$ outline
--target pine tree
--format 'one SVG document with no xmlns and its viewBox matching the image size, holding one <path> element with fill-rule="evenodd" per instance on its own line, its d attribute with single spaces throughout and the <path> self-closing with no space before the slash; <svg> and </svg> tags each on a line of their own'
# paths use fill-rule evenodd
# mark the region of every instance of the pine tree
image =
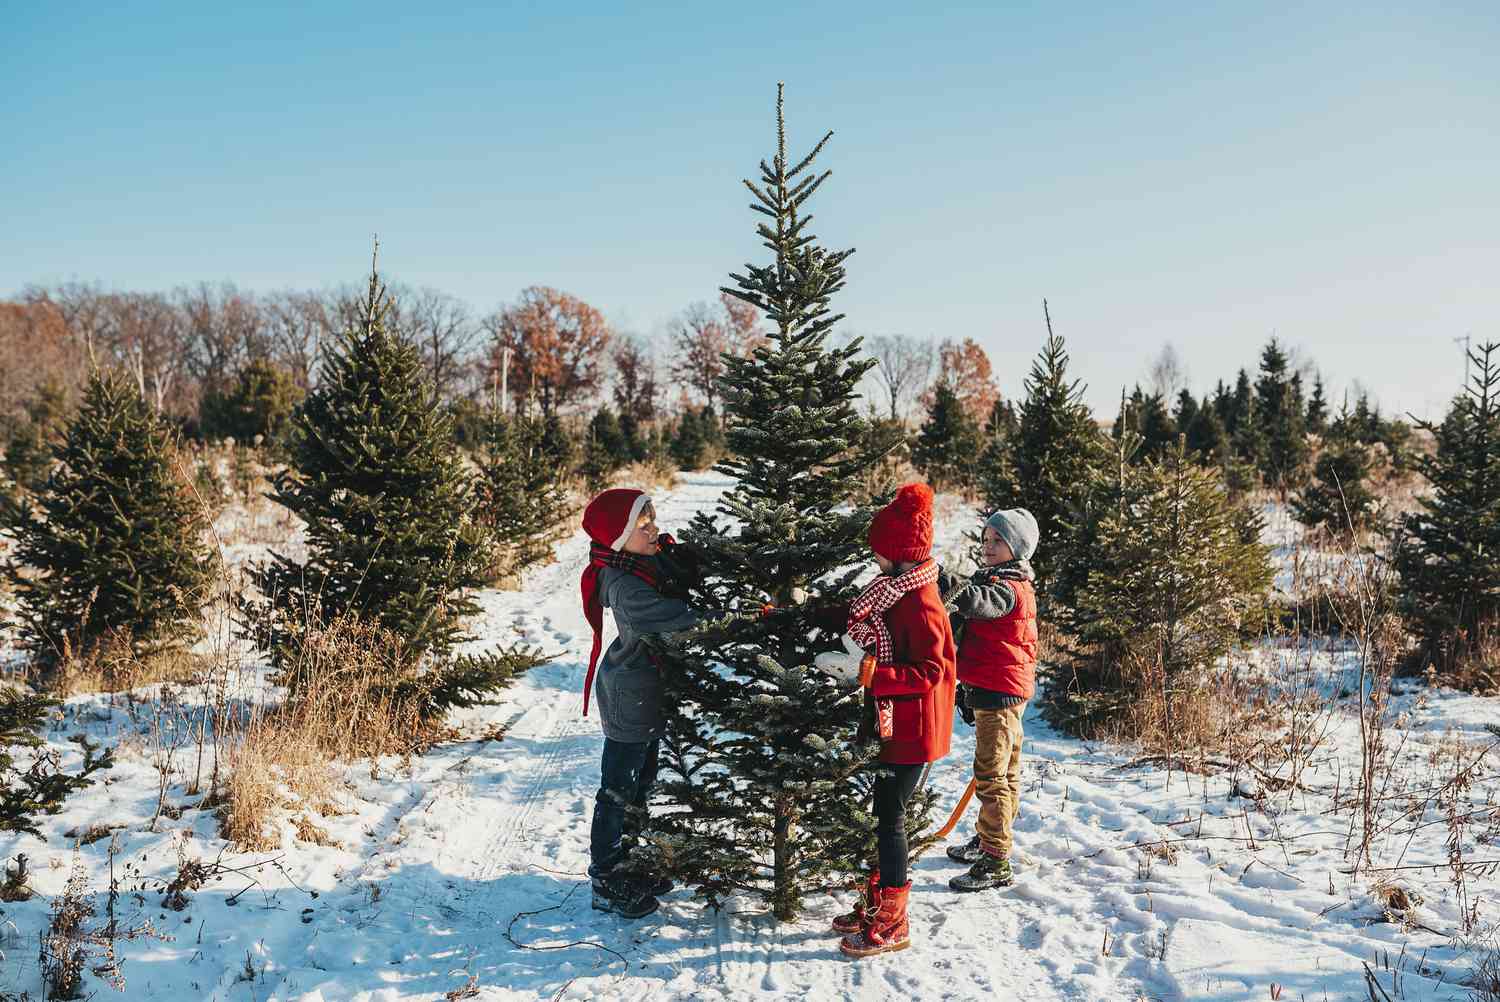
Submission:
<svg viewBox="0 0 1500 1002">
<path fill-rule="evenodd" d="M 642 462 L 648 457 L 649 443 L 647 436 L 643 435 L 639 420 L 631 410 L 621 412 L 619 419 L 622 452 L 626 463 Z"/>
<path fill-rule="evenodd" d="M 1274 336 L 1263 349 L 1260 365 L 1260 374 L 1256 384 L 1254 423 L 1257 427 L 1262 447 L 1258 458 L 1262 474 L 1268 484 L 1275 485 L 1283 494 L 1302 482 L 1308 453 L 1304 422 L 1304 405 L 1300 398 L 1299 379 L 1289 375 L 1289 360 Z"/>
<path fill-rule="evenodd" d="M 1356 533 L 1374 524 L 1380 503 L 1368 485 L 1372 465 L 1367 448 L 1356 440 L 1342 437 L 1330 437 L 1314 465 L 1313 476 L 1290 501 L 1295 519 L 1312 529 L 1320 527 L 1340 539 L 1351 540 Z"/>
<path fill-rule="evenodd" d="M 948 382 L 942 379 L 934 388 L 926 418 L 912 447 L 912 462 L 935 490 L 950 488 L 964 489 L 972 484 L 975 462 L 981 447 L 981 433 Z"/>
<path fill-rule="evenodd" d="M 543 447 L 544 423 L 542 419 L 521 415 L 508 417 L 500 406 L 485 411 L 482 428 L 482 447 L 478 458 L 479 472 L 474 501 L 474 518 L 488 532 L 492 545 L 491 562 L 484 576 L 491 582 L 514 578 L 524 569 L 548 559 L 573 510 L 564 483 L 567 473 Z"/>
<path fill-rule="evenodd" d="M 613 471 L 631 460 L 620 423 L 611 409 L 607 406 L 600 406 L 590 421 L 588 432 L 596 442 L 596 447 L 608 460 L 608 470 Z"/>
<path fill-rule="evenodd" d="M 1046 712 L 1052 720 L 1076 733 L 1092 734 L 1100 724 L 1124 714 L 1137 701 L 1163 698 L 1167 715 L 1165 733 L 1171 737 L 1173 696 L 1195 683 L 1234 642 L 1248 618 L 1256 612 L 1273 575 L 1267 550 L 1246 530 L 1248 515 L 1228 498 L 1215 473 L 1192 464 L 1181 441 L 1163 460 L 1120 469 L 1107 488 L 1112 497 L 1092 509 L 1087 554 L 1076 555 L 1087 571 L 1069 606 L 1060 610 L 1059 623 L 1073 643 L 1046 694 Z"/>
<path fill-rule="evenodd" d="M 1140 445 L 1135 454 L 1138 461 L 1159 458 L 1174 445 L 1178 436 L 1177 426 L 1165 408 L 1164 402 L 1158 394 L 1146 394 L 1138 384 L 1127 400 L 1122 394 L 1122 406 L 1112 430 L 1112 435 L 1117 441 L 1126 427 L 1140 436 Z"/>
<path fill-rule="evenodd" d="M 19 600 L 22 640 L 46 670 L 54 669 L 67 653 L 86 653 L 101 643 L 127 643 L 138 656 L 185 644 L 202 634 L 201 612 L 217 572 L 217 556 L 204 542 L 205 520 L 176 471 L 173 433 L 123 374 L 95 372 L 88 379 L 80 406 L 53 452 L 55 466 L 34 499 L 22 499 L 8 511 L 9 530 L 17 544 L 7 574 Z"/>
<path fill-rule="evenodd" d="M 376 624 L 401 638 L 407 678 L 392 678 L 392 687 L 409 686 L 419 674 L 434 694 L 420 712 L 435 718 L 450 707 L 476 704 L 542 659 L 521 648 L 475 657 L 454 657 L 453 647 L 469 639 L 461 622 L 478 609 L 465 590 L 481 585 L 492 558 L 491 535 L 472 515 L 472 485 L 453 437 L 449 416 L 432 391 L 418 349 L 388 332 L 386 290 L 373 267 L 355 322 L 324 344 L 320 384 L 293 413 L 289 467 L 275 477 L 273 499 L 306 523 L 307 559 L 301 562 L 277 553 L 250 574 L 264 600 L 247 600 L 242 609 L 254 639 L 293 686 L 298 676 L 287 673 L 310 634 L 347 617 Z"/>
<path fill-rule="evenodd" d="M 1199 403 L 1190 390 L 1184 389 L 1179 392 L 1172 415 L 1173 420 L 1177 428 L 1184 433 L 1193 422 L 1199 412 Z"/>
<path fill-rule="evenodd" d="M 1042 585 L 1067 544 L 1067 528 L 1087 493 L 1087 483 L 1108 455 L 1107 441 L 1083 400 L 1084 386 L 1067 375 L 1069 359 L 1062 337 L 1053 333 L 1048 306 L 1043 302 L 1048 337 L 1025 382 L 1026 399 L 1021 403 L 1018 432 L 1009 455 L 1009 479 L 987 469 L 979 471 L 985 488 L 984 507 L 987 511 L 1019 506 L 1030 509 L 1039 523 L 1040 540 L 1033 564 Z"/>
<path fill-rule="evenodd" d="M 0 467 L 16 485 L 28 491 L 35 491 L 42 488 L 52 465 L 54 448 L 64 429 L 68 412 L 67 388 L 54 377 L 50 377 L 37 388 L 35 396 L 22 405 L 27 417 L 10 432 Z"/>
<path fill-rule="evenodd" d="M 873 745 L 856 740 L 861 698 L 810 667 L 814 653 L 836 646 L 836 635 L 819 630 L 817 609 L 793 604 L 794 591 L 814 588 L 829 600 L 846 595 L 863 559 L 870 510 L 850 502 L 879 457 L 866 448 L 870 431 L 856 409 L 859 382 L 874 362 L 859 358 L 859 342 L 832 347 L 830 298 L 843 287 L 848 251 L 826 251 L 807 230 L 806 204 L 829 174 L 808 172 L 828 136 L 797 164 L 787 160 L 779 87 L 776 154 L 761 166 L 761 182 L 746 182 L 764 219 L 756 230 L 775 258 L 766 265 L 749 264 L 727 293 L 759 309 L 769 327 L 767 344 L 747 358 L 728 358 L 720 386 L 727 419 L 728 457 L 716 468 L 736 479 L 715 513 L 701 512 L 682 534 L 684 544 L 697 550 L 712 575 L 692 596 L 712 617 L 701 629 L 673 636 L 661 653 L 669 705 L 662 791 L 671 808 L 653 819 L 656 850 L 662 863 L 714 903 L 741 892 L 767 899 L 778 919 L 795 917 L 803 896 L 849 880 L 874 848 L 868 794 Z M 912 828 L 925 822 L 926 795 L 917 796 L 909 810 Z M 756 615 L 765 602 L 779 610 L 766 619 Z"/>
<path fill-rule="evenodd" d="M 681 470 L 693 471 L 703 469 L 707 466 L 710 449 L 704 426 L 703 415 L 688 406 L 682 413 L 670 446 L 671 455 Z"/>
<path fill-rule="evenodd" d="M 290 372 L 264 359 L 255 359 L 247 363 L 226 387 L 212 386 L 205 394 L 200 407 L 200 424 L 204 438 L 232 438 L 241 445 L 259 444 L 279 445 L 287 429 L 292 412 L 303 394 L 294 381 Z"/>
<path fill-rule="evenodd" d="M 1307 404 L 1305 423 L 1307 432 L 1318 435 L 1326 434 L 1328 421 L 1328 406 L 1325 395 L 1325 388 L 1321 373 L 1315 376 L 1313 393 Z"/>
<path fill-rule="evenodd" d="M 1463 395 L 1456 399 L 1440 426 L 1421 421 L 1419 425 L 1436 436 L 1436 454 L 1417 459 L 1417 468 L 1432 486 L 1431 494 L 1417 498 L 1421 509 L 1405 515 L 1394 564 L 1402 579 L 1407 612 L 1418 627 L 1425 659 L 1447 671 L 1472 656 L 1494 626 L 1500 606 L 1500 526 L 1500 356 L 1500 344 L 1490 342 L 1469 353 L 1473 373 Z"/>
<path fill-rule="evenodd" d="M 1218 409 L 1212 402 L 1205 400 L 1184 429 L 1186 445 L 1200 463 L 1218 463 L 1228 457 L 1230 448 L 1229 438 L 1218 413 Z"/>
<path fill-rule="evenodd" d="M 84 758 L 75 774 L 65 773 L 56 759 L 36 751 L 44 744 L 38 734 L 50 713 L 59 704 L 56 700 L 28 691 L 20 691 L 0 686 L 0 832 L 25 833 L 44 838 L 37 826 L 37 815 L 57 814 L 68 796 L 93 784 L 94 774 L 113 765 L 113 749 L 106 749 L 100 755 L 99 746 L 81 734 L 72 739 L 81 749 Z M 24 748 L 32 751 L 31 762 L 24 770 L 15 758 L 11 748 Z"/>
</svg>

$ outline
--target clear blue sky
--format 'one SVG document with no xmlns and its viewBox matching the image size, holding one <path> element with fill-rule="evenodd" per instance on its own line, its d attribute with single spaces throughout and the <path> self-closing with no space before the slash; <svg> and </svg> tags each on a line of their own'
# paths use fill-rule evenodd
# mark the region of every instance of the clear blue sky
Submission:
<svg viewBox="0 0 1500 1002">
<path fill-rule="evenodd" d="M 1491 3 L 1314 4 L 1292 13 L 1260 10 L 1274 5 L 979 5 L 933 13 L 909 4 L 705 5 L 629 10 L 586 3 L 525 5 L 387 4 L 10 4 L 4 15 L 0 95 L 0 296 L 29 283 L 91 278 L 125 290 L 229 278 L 249 288 L 320 287 L 359 279 L 374 231 L 393 279 L 446 289 L 486 312 L 537 282 L 582 295 L 625 328 L 651 333 L 691 300 L 711 298 L 730 270 L 760 255 L 740 181 L 770 149 L 775 81 L 787 81 L 790 140 L 798 148 L 835 129 L 822 163 L 835 172 L 813 209 L 825 244 L 857 247 L 840 305 L 855 330 L 974 337 L 992 354 L 1003 391 L 1014 396 L 1042 337 L 1040 300 L 1046 296 L 1096 407 L 1111 409 L 1121 382 L 1137 380 L 1165 341 L 1176 343 L 1199 390 L 1254 358 L 1271 331 L 1318 363 L 1337 389 L 1358 378 L 1390 408 L 1437 414 L 1463 374 L 1457 335 L 1500 337 L 1500 73 L 1500 9 Z"/>
</svg>

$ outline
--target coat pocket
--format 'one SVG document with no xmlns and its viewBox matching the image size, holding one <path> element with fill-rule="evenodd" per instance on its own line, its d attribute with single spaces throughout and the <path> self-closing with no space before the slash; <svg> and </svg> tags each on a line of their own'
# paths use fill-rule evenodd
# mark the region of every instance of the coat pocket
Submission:
<svg viewBox="0 0 1500 1002">
<path fill-rule="evenodd" d="M 891 712 L 891 732 L 889 740 L 902 742 L 920 740 L 926 733 L 927 729 L 924 708 L 924 698 L 918 694 L 913 696 L 891 697 L 888 701 Z"/>
</svg>

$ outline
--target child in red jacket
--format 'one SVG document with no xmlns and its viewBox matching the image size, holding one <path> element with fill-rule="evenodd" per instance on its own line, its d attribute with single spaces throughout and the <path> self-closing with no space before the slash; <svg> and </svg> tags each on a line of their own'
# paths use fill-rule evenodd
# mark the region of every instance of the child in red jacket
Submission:
<svg viewBox="0 0 1500 1002">
<path fill-rule="evenodd" d="M 840 950 L 854 958 L 903 949 L 910 945 L 907 906 L 911 884 L 907 876 L 908 851 L 904 811 L 926 764 L 946 756 L 950 745 L 956 681 L 955 647 L 950 623 L 937 586 L 938 569 L 932 558 L 932 491 L 926 484 L 909 484 L 873 519 L 868 539 L 882 573 L 850 604 L 844 653 L 818 654 L 815 665 L 835 678 L 862 685 L 881 744 L 880 771 L 874 785 L 874 809 L 877 821 L 878 868 L 869 876 L 861 905 L 834 921 L 834 930 L 845 934 Z"/>
<path fill-rule="evenodd" d="M 963 628 L 958 651 L 959 707 L 965 721 L 976 727 L 974 774 L 981 807 L 975 835 L 968 843 L 949 847 L 946 854 L 955 861 L 971 864 L 969 871 L 950 880 L 952 890 L 969 892 L 1010 885 L 1014 881 L 1010 861 L 1013 824 L 1019 810 L 1023 713 L 1034 692 L 1037 651 L 1037 610 L 1030 559 L 1038 542 L 1038 524 L 1030 512 L 1020 508 L 998 511 L 987 520 L 981 541 L 983 564 L 968 582 L 951 582 L 944 573 L 939 586 Z"/>
</svg>

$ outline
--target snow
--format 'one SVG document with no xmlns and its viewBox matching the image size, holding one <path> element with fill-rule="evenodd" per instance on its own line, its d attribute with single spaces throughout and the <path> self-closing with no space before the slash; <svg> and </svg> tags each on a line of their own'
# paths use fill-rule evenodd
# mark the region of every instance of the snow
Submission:
<svg viewBox="0 0 1500 1002">
<path fill-rule="evenodd" d="M 185 809 L 152 825 L 167 724 L 182 726 L 149 691 L 70 698 L 48 738 L 51 749 L 77 763 L 68 735 L 83 732 L 116 745 L 119 762 L 108 776 L 42 824 L 47 838 L 0 836 L 0 856 L 28 855 L 37 899 L 0 905 L 0 994 L 40 996 L 36 938 L 73 865 L 75 831 L 114 825 L 122 929 L 149 918 L 161 934 L 119 943 L 126 999 L 323 1000 L 439 999 L 472 983 L 474 999 L 742 1000 L 787 999 L 1261 1000 L 1281 999 L 1366 999 L 1366 963 L 1392 999 L 1462 999 L 1478 936 L 1461 934 L 1441 804 L 1422 793 L 1438 784 L 1446 754 L 1490 743 L 1493 701 L 1404 683 L 1391 709 L 1392 794 L 1419 808 L 1371 844 L 1375 866 L 1436 866 L 1353 876 L 1345 855 L 1351 816 L 1334 798 L 1347 799 L 1360 764 L 1358 720 L 1345 698 L 1316 718 L 1321 741 L 1290 789 L 1287 768 L 1227 769 L 1205 776 L 1134 763 L 1129 749 L 1069 739 L 1027 711 L 1023 807 L 1017 824 L 1016 885 L 1005 890 L 958 896 L 946 884 L 960 869 L 935 848 L 913 867 L 911 950 L 854 963 L 841 957 L 826 924 L 848 901 L 816 898 L 796 922 L 778 923 L 748 900 L 711 912 L 680 889 L 664 897 L 659 913 L 632 923 L 591 910 L 584 869 L 602 737 L 596 720 L 580 717 L 581 678 L 591 639 L 575 591 L 587 544 L 580 532 L 558 544 L 556 562 L 527 573 L 522 590 L 482 592 L 475 649 L 523 639 L 559 656 L 520 681 L 498 705 L 454 715 L 463 737 L 406 762 L 391 758 L 342 769 L 335 813 L 294 804 L 283 811 L 281 850 L 244 853 L 221 841 L 214 816 L 185 789 L 196 767 L 192 742 L 176 749 L 167 804 Z M 1354 688 L 1352 655 L 1332 645 L 1304 651 L 1269 643 L 1244 655 L 1271 687 L 1295 679 L 1318 693 Z M 715 503 L 729 483 L 715 474 L 692 474 L 657 499 L 658 523 L 670 532 Z M 182 913 L 161 908 L 160 884 L 176 873 L 180 854 L 234 869 L 192 893 Z M 974 731 L 958 725 L 951 755 L 932 770 L 944 811 L 968 783 Z M 956 563 L 977 516 L 956 498 L 939 497 L 939 556 Z M 101 918 L 110 872 L 110 837 L 77 847 Z M 276 698 L 256 663 L 235 675 L 236 696 L 254 702 Z M 1472 860 L 1500 856 L 1481 842 L 1499 819 L 1473 824 L 1462 846 Z M 1486 922 L 1499 880 L 1478 874 L 1466 889 Z M 1479 769 L 1469 800 L 1482 807 L 1497 791 L 1494 768 Z M 1390 919 L 1381 880 L 1399 882 L 1411 905 Z M 235 564 L 282 544 L 268 528 L 259 542 L 237 545 Z M 324 846 L 294 837 L 299 816 L 327 832 Z M 205 695 L 183 688 L 178 704 L 189 712 Z M 107 999 L 113 992 L 90 974 L 87 987 Z M 1277 547 L 1296 547 L 1279 522 Z M 972 833 L 973 809 L 953 838 Z"/>
</svg>

